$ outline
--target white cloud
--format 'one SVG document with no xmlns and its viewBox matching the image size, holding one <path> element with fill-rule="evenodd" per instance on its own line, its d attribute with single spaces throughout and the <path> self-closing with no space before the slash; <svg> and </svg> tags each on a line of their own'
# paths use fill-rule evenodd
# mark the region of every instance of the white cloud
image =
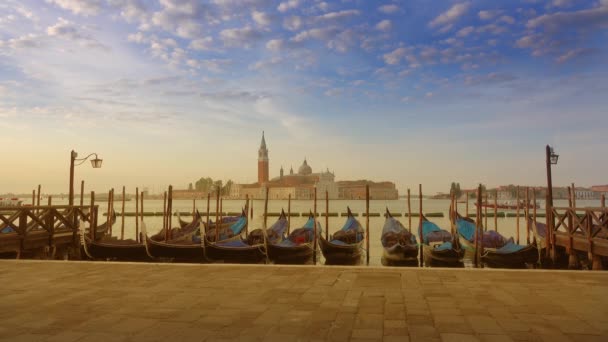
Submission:
<svg viewBox="0 0 608 342">
<path fill-rule="evenodd" d="M 225 29 L 220 32 L 220 36 L 225 45 L 225 46 L 236 47 L 243 47 L 247 48 L 251 46 L 251 44 L 258 40 L 262 38 L 262 33 L 250 27 L 244 27 L 242 28 Z"/>
<path fill-rule="evenodd" d="M 52 36 L 59 37 L 65 39 L 79 42 L 88 47 L 99 48 L 107 48 L 92 37 L 88 34 L 82 31 L 82 29 L 77 26 L 69 21 L 62 18 L 59 18 L 58 22 L 54 25 L 47 27 L 46 31 L 48 36 Z"/>
<path fill-rule="evenodd" d="M 459 3 L 454 5 L 449 9 L 438 16 L 429 23 L 429 27 L 447 26 L 451 25 L 467 12 L 470 6 L 470 2 Z"/>
<path fill-rule="evenodd" d="M 483 10 L 478 12 L 478 15 L 481 20 L 491 20 L 503 12 L 500 10 Z"/>
<path fill-rule="evenodd" d="M 467 36 L 474 31 L 474 28 L 472 26 L 468 26 L 468 27 L 463 28 L 459 30 L 456 34 L 456 36 L 461 37 L 465 37 Z"/>
<path fill-rule="evenodd" d="M 317 20 L 324 21 L 335 21 L 343 19 L 354 16 L 358 16 L 360 14 L 360 10 L 354 10 L 350 9 L 352 10 L 345 10 L 334 12 L 330 12 L 316 17 Z"/>
<path fill-rule="evenodd" d="M 552 1 L 551 5 L 555 7 L 569 7 L 573 5 L 573 0 L 552 0 Z"/>
<path fill-rule="evenodd" d="M 577 58 L 587 56 L 593 54 L 597 52 L 598 51 L 594 49 L 583 48 L 579 48 L 568 51 L 557 58 L 556 59 L 557 64 L 561 64 Z"/>
<path fill-rule="evenodd" d="M 102 0 L 46 0 L 50 3 L 72 12 L 75 14 L 87 16 L 92 15 L 97 15 L 100 11 L 102 7 Z"/>
<path fill-rule="evenodd" d="M 205 38 L 196 39 L 191 41 L 189 45 L 190 50 L 191 49 L 198 50 L 208 50 L 212 49 L 213 39 L 212 37 L 203 37 Z"/>
<path fill-rule="evenodd" d="M 375 26 L 377 30 L 384 31 L 390 31 L 392 28 L 392 23 L 390 20 L 386 19 L 380 22 Z"/>
<path fill-rule="evenodd" d="M 301 5 L 302 1 L 300 0 L 286 0 L 288 1 L 281 2 L 277 8 L 278 11 L 280 12 L 284 12 L 297 8 Z"/>
<path fill-rule="evenodd" d="M 324 28 L 315 28 L 298 33 L 297 35 L 291 38 L 292 41 L 300 43 L 309 39 L 313 39 L 326 40 L 331 37 L 338 33 L 337 29 L 333 27 L 328 27 Z"/>
<path fill-rule="evenodd" d="M 263 26 L 268 26 L 271 24 L 272 20 L 271 16 L 268 14 L 260 11 L 254 10 L 251 14 L 252 18 L 258 25 Z"/>
<path fill-rule="evenodd" d="M 303 25 L 303 21 L 301 17 L 299 16 L 290 16 L 283 19 L 283 27 L 291 31 L 296 31 L 300 29 Z"/>
<path fill-rule="evenodd" d="M 387 4 L 379 7 L 378 10 L 379 11 L 386 14 L 391 14 L 395 13 L 399 11 L 399 7 L 397 5 L 393 4 Z"/>
<path fill-rule="evenodd" d="M 275 39 L 268 41 L 266 44 L 266 48 L 272 51 L 279 51 L 284 47 L 285 43 L 282 39 Z"/>
<path fill-rule="evenodd" d="M 383 58 L 386 64 L 392 65 L 396 65 L 398 64 L 411 53 L 411 48 L 399 47 L 391 52 L 383 55 Z"/>
</svg>

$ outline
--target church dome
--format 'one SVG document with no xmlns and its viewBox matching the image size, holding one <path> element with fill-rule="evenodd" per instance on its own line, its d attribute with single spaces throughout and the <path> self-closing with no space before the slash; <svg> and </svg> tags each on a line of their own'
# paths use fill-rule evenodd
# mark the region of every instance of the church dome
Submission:
<svg viewBox="0 0 608 342">
<path fill-rule="evenodd" d="M 307 164 L 307 160 L 305 159 L 303 163 L 300 167 L 298 173 L 298 174 L 303 175 L 308 175 L 312 174 L 312 168 Z"/>
</svg>

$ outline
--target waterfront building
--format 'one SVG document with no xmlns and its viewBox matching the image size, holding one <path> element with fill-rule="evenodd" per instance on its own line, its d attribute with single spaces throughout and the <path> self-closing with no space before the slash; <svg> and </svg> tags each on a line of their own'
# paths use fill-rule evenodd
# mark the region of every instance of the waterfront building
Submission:
<svg viewBox="0 0 608 342">
<path fill-rule="evenodd" d="M 324 200 L 326 191 L 329 199 L 365 199 L 365 185 L 370 184 L 370 196 L 374 199 L 398 199 L 398 193 L 393 182 L 373 182 L 364 180 L 358 181 L 346 181 L 336 182 L 334 173 L 328 169 L 315 173 L 305 157 L 296 174 L 291 166 L 288 175 L 281 165 L 279 172 L 279 176 L 269 179 L 269 154 L 264 133 L 258 151 L 258 182 L 248 184 L 234 184 L 230 191 L 230 197 L 241 199 L 247 197 L 257 199 L 263 199 L 268 188 L 269 199 L 286 199 L 291 195 L 292 199 L 310 200 L 314 198 L 314 189 L 317 188 L 317 197 Z"/>
</svg>

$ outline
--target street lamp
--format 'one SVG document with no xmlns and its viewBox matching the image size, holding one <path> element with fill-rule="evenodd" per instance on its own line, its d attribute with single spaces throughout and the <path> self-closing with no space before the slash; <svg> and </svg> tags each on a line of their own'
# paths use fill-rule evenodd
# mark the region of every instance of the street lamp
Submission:
<svg viewBox="0 0 608 342">
<path fill-rule="evenodd" d="M 548 184 L 547 193 L 546 211 L 547 225 L 548 231 L 547 238 L 548 240 L 546 246 L 547 252 L 547 256 L 550 256 L 550 246 L 553 242 L 552 238 L 554 231 L 553 232 L 554 226 L 553 213 L 552 209 L 553 205 L 552 184 L 551 165 L 556 165 L 558 161 L 559 155 L 555 154 L 554 150 L 551 146 L 547 145 L 546 148 L 546 157 L 547 179 Z M 551 254 L 553 256 L 555 254 Z"/>
<path fill-rule="evenodd" d="M 103 160 L 99 158 L 96 153 L 92 153 L 85 157 L 86 158 L 77 159 L 78 155 L 74 150 L 71 151 L 70 166 L 70 173 L 69 196 L 69 205 L 72 206 L 74 199 L 74 167 L 82 164 L 91 157 L 94 156 L 94 159 L 90 160 L 93 168 L 101 168 Z"/>
</svg>

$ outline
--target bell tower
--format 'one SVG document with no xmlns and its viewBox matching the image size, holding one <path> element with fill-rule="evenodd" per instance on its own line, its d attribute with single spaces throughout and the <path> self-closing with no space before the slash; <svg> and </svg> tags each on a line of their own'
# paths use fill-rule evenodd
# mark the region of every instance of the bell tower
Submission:
<svg viewBox="0 0 608 342">
<path fill-rule="evenodd" d="M 260 147 L 258 151 L 258 184 L 262 184 L 268 182 L 269 178 L 269 166 L 268 149 L 267 149 L 264 135 L 264 131 L 263 133 Z"/>
</svg>

